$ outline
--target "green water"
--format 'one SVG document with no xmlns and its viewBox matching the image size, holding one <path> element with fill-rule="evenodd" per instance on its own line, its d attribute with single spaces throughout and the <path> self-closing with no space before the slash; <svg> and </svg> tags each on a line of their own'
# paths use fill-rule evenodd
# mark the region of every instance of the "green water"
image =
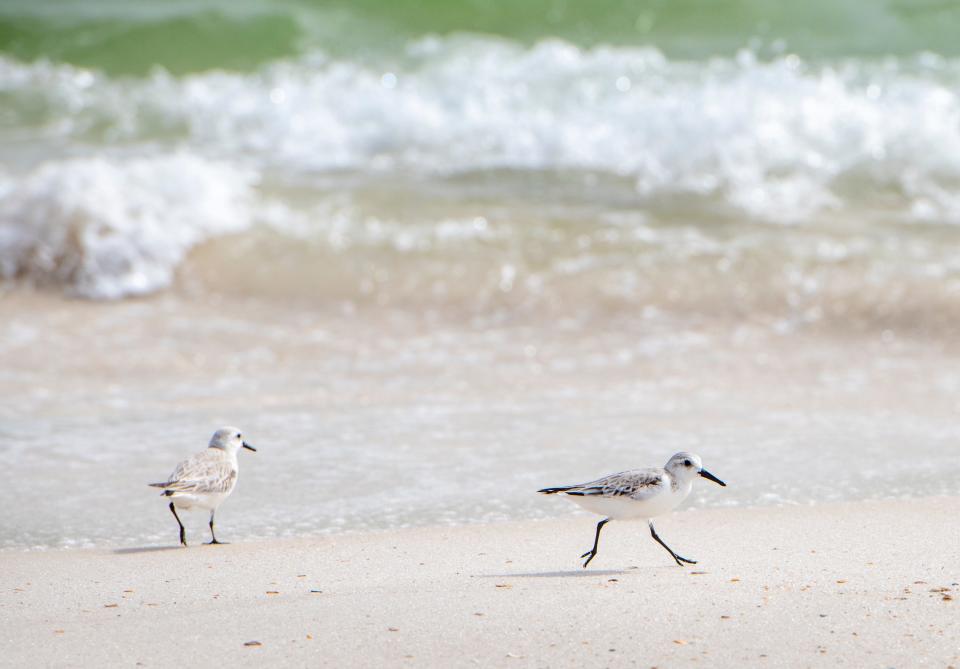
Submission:
<svg viewBox="0 0 960 669">
<path fill-rule="evenodd" d="M 794 3 L 768 0 L 595 0 L 588 3 L 569 0 L 497 0 L 392 2 L 381 0 L 269 2 L 259 0 L 182 2 L 122 2 L 115 0 L 49 0 L 43 3 L 7 0 L 0 7 L 0 52 L 21 60 L 47 59 L 101 70 L 111 74 L 140 75 L 157 66 L 178 74 L 217 68 L 244 71 L 264 63 L 319 49 L 334 56 L 375 57 L 400 53 L 405 45 L 424 36 L 465 32 L 498 36 L 527 44 L 553 36 L 584 47 L 602 44 L 655 46 L 672 58 L 695 59 L 729 55 L 748 45 L 761 54 L 788 50 L 809 59 L 913 54 L 928 51 L 947 56 L 960 55 L 960 4 L 930 0 L 902 0 L 839 2 L 828 0 Z"/>
</svg>

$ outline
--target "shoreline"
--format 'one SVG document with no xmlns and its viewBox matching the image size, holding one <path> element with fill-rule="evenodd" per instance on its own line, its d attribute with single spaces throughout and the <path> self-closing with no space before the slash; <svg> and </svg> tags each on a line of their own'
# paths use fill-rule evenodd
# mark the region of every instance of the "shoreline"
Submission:
<svg viewBox="0 0 960 669">
<path fill-rule="evenodd" d="M 103 663 L 148 666 L 193 662 L 208 657 L 236 664 L 387 666 L 621 666 L 734 665 L 822 666 L 846 663 L 858 666 L 960 666 L 960 585 L 960 565 L 955 524 L 960 497 L 940 497 L 787 507 L 717 508 L 670 514 L 657 520 L 658 533 L 676 552 L 701 561 L 687 569 L 677 568 L 640 523 L 614 522 L 605 529 L 598 556 L 585 571 L 577 558 L 591 543 L 595 519 L 585 518 L 394 530 L 188 548 L 92 549 L 0 553 L 0 639 L 5 647 L 0 666 L 56 666 Z"/>
<path fill-rule="evenodd" d="M 753 321 L 734 327 L 702 321 L 671 328 L 659 317 L 583 331 L 506 322 L 492 328 L 465 322 L 456 328 L 430 327 L 429 319 L 393 324 L 387 312 L 328 319 L 329 313 L 229 301 L 218 304 L 176 295 L 107 305 L 16 295 L 0 301 L 0 312 L 10 315 L 0 328 L 0 442 L 7 455 L 9 480 L 0 493 L 6 547 L 115 542 L 138 545 L 168 540 L 173 518 L 145 483 L 167 475 L 174 463 L 204 447 L 214 427 L 237 424 L 264 448 L 244 465 L 239 487 L 219 519 L 225 529 L 246 527 L 234 537 L 269 537 L 284 528 L 301 535 L 341 526 L 362 529 L 556 514 L 565 505 L 534 494 L 537 489 L 641 466 L 662 465 L 675 451 L 694 450 L 723 478 L 737 477 L 726 490 L 695 488 L 691 503 L 791 503 L 907 493 L 960 494 L 960 465 L 947 457 L 960 437 L 955 389 L 960 386 L 960 356 L 931 340 L 874 337 L 841 337 L 809 331 L 773 336 Z"/>
<path fill-rule="evenodd" d="M 554 495 L 551 500 L 565 502 L 557 505 L 567 511 L 536 517 L 512 518 L 496 518 L 484 520 L 457 520 L 442 524 L 415 524 L 392 527 L 367 527 L 356 529 L 338 529 L 330 531 L 307 531 L 302 534 L 266 537 L 258 535 L 233 535 L 238 529 L 234 520 L 230 525 L 231 535 L 220 543 L 224 546 L 237 546 L 280 545 L 293 548 L 302 543 L 317 544 L 327 541 L 362 538 L 372 541 L 381 536 L 423 532 L 431 533 L 468 531 L 472 528 L 482 529 L 504 527 L 536 526 L 553 523 L 564 526 L 571 526 L 579 522 L 588 528 L 591 542 L 597 521 L 601 516 L 582 509 L 566 499 Z M 667 522 L 669 518 L 690 515 L 735 512 L 759 513 L 767 510 L 814 509 L 876 504 L 908 504 L 938 500 L 953 500 L 960 507 L 960 496 L 948 493 L 923 496 L 898 496 L 857 498 L 845 500 L 826 500 L 819 502 L 778 502 L 747 504 L 714 504 L 690 506 L 689 497 L 678 509 L 653 519 L 656 525 Z M 135 554 L 178 550 L 182 548 L 174 539 L 163 543 L 152 540 L 145 544 L 111 543 L 107 539 L 94 544 L 13 546 L 0 547 L 0 564 L 5 556 L 52 554 Z M 201 548 L 209 543 L 210 537 L 205 512 L 181 512 L 181 519 L 187 528 L 188 549 Z M 643 536 L 648 536 L 644 520 L 619 520 L 615 524 L 626 528 L 635 524 Z M 176 526 L 164 504 L 159 516 L 174 523 L 174 529 L 163 533 L 176 539 Z M 218 533 L 222 529 L 218 520 Z"/>
</svg>

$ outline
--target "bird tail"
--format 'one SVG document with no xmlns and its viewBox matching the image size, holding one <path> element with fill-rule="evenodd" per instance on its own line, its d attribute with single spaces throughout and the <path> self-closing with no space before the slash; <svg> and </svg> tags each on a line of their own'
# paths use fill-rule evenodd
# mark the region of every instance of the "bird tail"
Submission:
<svg viewBox="0 0 960 669">
<path fill-rule="evenodd" d="M 557 487 L 545 488 L 537 491 L 540 493 L 545 494 L 553 494 L 561 492 L 565 492 L 569 490 L 573 489 L 577 486 L 566 486 L 562 487 Z"/>
</svg>

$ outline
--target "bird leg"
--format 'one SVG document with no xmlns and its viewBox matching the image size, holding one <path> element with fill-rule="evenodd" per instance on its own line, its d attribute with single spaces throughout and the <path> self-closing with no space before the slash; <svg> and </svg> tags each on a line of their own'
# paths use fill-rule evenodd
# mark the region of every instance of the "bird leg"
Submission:
<svg viewBox="0 0 960 669">
<path fill-rule="evenodd" d="M 678 555 L 663 542 L 657 534 L 655 530 L 652 522 L 649 522 L 650 531 L 652 536 L 661 546 L 667 550 L 674 559 L 678 565 L 682 567 L 684 562 L 691 564 L 696 564 L 696 561 L 685 558 Z"/>
<path fill-rule="evenodd" d="M 605 518 L 598 523 L 596 530 L 595 541 L 592 549 L 579 557 L 583 558 L 587 558 L 582 567 L 586 569 L 587 566 L 597 553 L 599 539 L 600 533 L 604 525 L 611 519 Z"/>
<path fill-rule="evenodd" d="M 185 537 L 185 529 L 176 511 L 174 503 L 171 500 L 169 507 L 175 518 L 179 526 L 179 536 L 181 544 L 186 547 L 187 543 Z"/>
<path fill-rule="evenodd" d="M 216 539 L 214 527 L 214 518 L 215 510 L 211 511 L 209 523 L 211 534 L 212 540 L 207 545 L 214 544 L 221 544 L 225 542 L 220 542 Z"/>
</svg>

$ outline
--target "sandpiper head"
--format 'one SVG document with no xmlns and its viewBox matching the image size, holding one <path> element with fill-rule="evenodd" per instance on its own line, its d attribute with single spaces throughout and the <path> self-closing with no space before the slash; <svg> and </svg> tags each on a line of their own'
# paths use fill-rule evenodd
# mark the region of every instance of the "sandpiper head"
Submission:
<svg viewBox="0 0 960 669">
<path fill-rule="evenodd" d="M 664 469 L 677 478 L 684 481 L 689 480 L 698 475 L 708 479 L 722 486 L 726 486 L 726 484 L 703 468 L 701 458 L 694 454 L 687 452 L 678 452 L 670 458 Z"/>
<path fill-rule="evenodd" d="M 257 451 L 254 447 L 244 441 L 241 430 L 237 428 L 228 426 L 218 429 L 211 438 L 209 443 L 209 447 L 224 450 L 234 454 L 241 448 L 245 448 L 252 451 Z"/>
</svg>

